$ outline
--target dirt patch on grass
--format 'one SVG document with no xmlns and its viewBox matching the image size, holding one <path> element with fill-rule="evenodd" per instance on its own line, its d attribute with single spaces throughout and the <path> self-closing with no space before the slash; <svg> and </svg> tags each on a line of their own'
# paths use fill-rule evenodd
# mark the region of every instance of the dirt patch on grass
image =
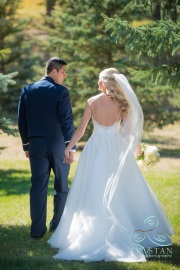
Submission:
<svg viewBox="0 0 180 270">
<path fill-rule="evenodd" d="M 22 146 L 21 140 L 19 136 L 17 137 L 9 136 L 5 134 L 1 134 L 0 137 L 0 160 L 19 160 L 26 159 Z M 78 159 L 80 155 L 80 153 L 78 150 L 75 155 L 75 160 L 79 160 Z"/>
<path fill-rule="evenodd" d="M 161 156 L 161 162 L 156 166 L 170 170 L 178 170 L 180 162 L 180 125 L 176 124 L 177 125 L 170 125 L 162 129 L 156 129 L 150 133 L 144 133 L 143 140 L 148 143 L 157 145 L 159 148 Z M 0 160 L 4 159 L 5 160 L 20 160 L 25 159 L 24 151 L 23 151 L 20 137 L 15 137 L 9 136 L 5 134 L 0 134 Z M 76 152 L 75 156 L 76 161 L 79 158 L 80 152 Z"/>
<path fill-rule="evenodd" d="M 10 160 L 8 159 L 14 160 L 25 159 L 25 155 L 23 149 L 22 150 L 22 145 L 20 137 L 17 137 L 9 136 L 5 134 L 1 134 L 0 137 L 0 160 L 4 159 L 5 160 Z"/>
<path fill-rule="evenodd" d="M 174 125 L 169 125 L 161 129 L 156 128 L 152 131 L 154 132 L 144 132 L 144 134 L 143 139 L 151 142 L 152 144 L 153 142 L 166 146 L 170 146 L 174 148 L 180 148 L 180 125 L 178 124 Z"/>
<path fill-rule="evenodd" d="M 175 172 L 179 171 L 180 163 L 180 158 L 176 158 L 170 157 L 169 158 L 161 157 L 160 160 L 160 162 L 155 166 L 156 170 L 161 169 L 165 171 Z"/>
</svg>

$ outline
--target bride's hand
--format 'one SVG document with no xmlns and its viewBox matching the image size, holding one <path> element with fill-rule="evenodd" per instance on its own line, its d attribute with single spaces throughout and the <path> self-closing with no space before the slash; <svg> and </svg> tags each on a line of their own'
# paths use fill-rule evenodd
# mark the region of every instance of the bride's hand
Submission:
<svg viewBox="0 0 180 270">
<path fill-rule="evenodd" d="M 65 149 L 64 156 L 64 158 L 63 162 L 69 164 L 73 162 L 74 160 L 74 153 L 69 151 L 68 149 Z"/>
<path fill-rule="evenodd" d="M 141 145 L 139 145 L 136 150 L 136 152 L 135 152 L 137 156 L 140 156 L 142 153 L 143 152 L 142 149 Z"/>
<path fill-rule="evenodd" d="M 64 158 L 63 162 L 66 163 L 70 163 L 68 162 L 69 158 L 69 154 L 70 154 L 69 150 L 65 149 L 64 154 Z"/>
</svg>

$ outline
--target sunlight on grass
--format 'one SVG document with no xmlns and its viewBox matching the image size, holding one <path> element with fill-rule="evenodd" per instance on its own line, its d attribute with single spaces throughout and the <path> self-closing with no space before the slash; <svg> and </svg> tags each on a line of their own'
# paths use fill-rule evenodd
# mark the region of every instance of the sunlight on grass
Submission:
<svg viewBox="0 0 180 270">
<path fill-rule="evenodd" d="M 29 192 L 31 184 L 30 179 L 31 175 L 30 174 L 29 159 L 23 160 L 3 160 L 0 165 L 0 173 L 1 177 L 0 184 L 1 184 L 0 195 L 0 202 L 1 224 L 6 225 L 19 225 L 30 226 L 30 221 L 29 198 Z M 51 174 L 49 185 L 47 215 L 47 227 L 49 227 L 49 223 L 52 217 L 53 211 L 53 180 L 54 176 Z M 70 181 L 71 182 L 78 162 L 74 162 L 71 166 L 69 177 Z"/>
<path fill-rule="evenodd" d="M 47 232 L 43 239 L 39 241 L 32 240 L 29 235 L 30 231 L 29 189 L 31 185 L 30 178 L 29 161 L 26 159 L 20 160 L 1 160 L 0 167 L 0 204 L 1 222 L 0 230 L 1 244 L 0 249 L 1 255 L 0 268 L 4 270 L 14 269 L 15 270 L 28 270 L 32 268 L 40 270 L 58 269 L 67 270 L 120 270 L 152 270 L 156 269 L 169 270 L 174 270 L 178 269 L 177 263 L 178 261 L 178 252 L 180 243 L 179 210 L 179 177 L 180 175 L 178 162 L 174 159 L 161 158 L 160 164 L 150 170 L 142 172 L 144 176 L 158 197 L 164 208 L 175 230 L 175 235 L 172 237 L 173 241 L 172 251 L 173 257 L 168 259 L 164 258 L 160 258 L 149 259 L 147 263 L 132 263 L 110 262 L 112 263 L 103 262 L 85 263 L 77 261 L 70 262 L 64 261 L 58 261 L 52 260 L 52 256 L 57 252 L 46 243 L 52 233 Z M 49 223 L 52 217 L 53 211 L 53 174 L 51 174 L 49 183 L 47 207 L 47 227 L 49 230 Z M 77 164 L 77 160 L 71 166 L 69 177 L 69 185 L 71 185 Z"/>
</svg>

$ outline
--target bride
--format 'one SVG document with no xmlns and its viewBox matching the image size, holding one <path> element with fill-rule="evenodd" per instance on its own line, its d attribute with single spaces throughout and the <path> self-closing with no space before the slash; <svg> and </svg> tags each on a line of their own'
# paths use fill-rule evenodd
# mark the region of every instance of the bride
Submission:
<svg viewBox="0 0 180 270">
<path fill-rule="evenodd" d="M 142 262 L 146 262 L 146 253 L 149 248 L 171 245 L 171 236 L 173 233 L 173 229 L 161 205 L 156 196 L 142 175 L 135 159 L 135 155 L 141 152 L 140 144 L 143 128 L 143 115 L 141 107 L 134 92 L 125 76 L 121 74 L 114 68 L 109 68 L 102 71 L 100 74 L 98 83 L 101 94 L 91 97 L 87 102 L 81 122 L 69 144 L 65 151 L 65 157 L 64 162 L 71 163 L 69 152 L 71 149 L 83 135 L 89 120 L 92 117 L 94 128 L 94 132 L 86 144 L 80 157 L 76 172 L 66 203 L 65 209 L 59 225 L 51 237 L 48 242 L 53 248 L 59 248 L 58 253 L 53 258 L 62 260 L 105 261 Z"/>
</svg>

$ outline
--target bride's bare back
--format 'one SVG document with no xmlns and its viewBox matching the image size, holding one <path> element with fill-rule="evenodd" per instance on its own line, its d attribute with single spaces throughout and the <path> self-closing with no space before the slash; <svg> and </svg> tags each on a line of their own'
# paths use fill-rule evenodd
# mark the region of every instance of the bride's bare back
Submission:
<svg viewBox="0 0 180 270">
<path fill-rule="evenodd" d="M 101 125 L 106 126 L 110 126 L 114 124 L 115 122 L 119 121 L 121 117 L 120 114 L 120 110 L 118 102 L 116 100 L 109 97 L 103 93 L 93 97 L 88 100 L 88 104 L 92 107 L 91 108 L 93 119 Z"/>
<path fill-rule="evenodd" d="M 65 157 L 69 158 L 69 152 L 72 148 L 79 140 L 83 135 L 85 131 L 87 125 L 91 117 L 99 124 L 103 126 L 110 126 L 114 124 L 115 122 L 120 121 L 121 117 L 120 112 L 120 108 L 117 101 L 109 97 L 103 93 L 93 97 L 88 100 L 85 108 L 83 116 L 79 125 L 68 146 L 66 149 L 65 153 Z"/>
</svg>

